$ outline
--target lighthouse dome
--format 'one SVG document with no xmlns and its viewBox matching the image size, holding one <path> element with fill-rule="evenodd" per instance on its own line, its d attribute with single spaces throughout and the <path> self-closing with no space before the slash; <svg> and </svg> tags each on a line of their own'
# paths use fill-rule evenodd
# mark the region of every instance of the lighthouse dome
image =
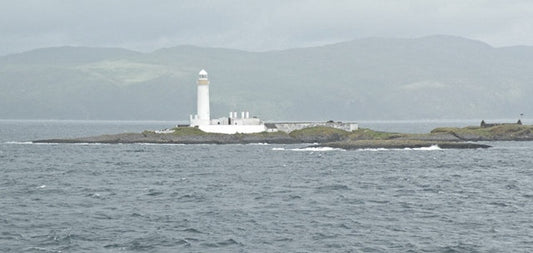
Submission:
<svg viewBox="0 0 533 253">
<path fill-rule="evenodd" d="M 202 78 L 207 78 L 208 74 L 203 68 L 199 73 L 199 77 Z"/>
</svg>

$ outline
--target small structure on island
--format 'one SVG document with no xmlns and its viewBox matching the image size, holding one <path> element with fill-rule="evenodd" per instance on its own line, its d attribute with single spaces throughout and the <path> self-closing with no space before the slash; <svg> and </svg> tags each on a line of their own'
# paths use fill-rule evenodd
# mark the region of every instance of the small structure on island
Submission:
<svg viewBox="0 0 533 253">
<path fill-rule="evenodd" d="M 496 126 L 505 125 L 522 125 L 521 119 L 520 119 L 515 123 L 487 123 L 483 120 L 481 121 L 480 126 L 482 128 L 487 128 Z"/>
<path fill-rule="evenodd" d="M 209 81 L 207 72 L 203 69 L 199 72 L 199 76 L 197 82 L 197 115 L 190 115 L 190 127 L 197 127 L 204 132 L 215 133 L 233 134 L 238 133 L 257 133 L 267 131 L 265 124 L 259 119 L 254 117 L 250 117 L 250 113 L 246 111 L 241 112 L 240 115 L 236 112 L 228 112 L 230 116 L 216 119 L 211 119 L 210 116 Z"/>
<path fill-rule="evenodd" d="M 246 133 L 275 132 L 281 131 L 288 133 L 305 128 L 322 126 L 340 129 L 347 131 L 353 131 L 358 129 L 358 123 L 348 123 L 328 121 L 329 122 L 283 122 L 271 123 L 265 124 L 261 119 L 254 117 L 250 117 L 249 111 L 242 111 L 239 116 L 239 112 L 229 112 L 229 116 L 211 120 L 210 111 L 209 86 L 210 82 L 208 78 L 208 74 L 203 68 L 199 73 L 197 84 L 197 114 L 190 116 L 190 127 L 196 127 L 205 132 L 212 133 L 221 133 L 225 134 Z"/>
</svg>

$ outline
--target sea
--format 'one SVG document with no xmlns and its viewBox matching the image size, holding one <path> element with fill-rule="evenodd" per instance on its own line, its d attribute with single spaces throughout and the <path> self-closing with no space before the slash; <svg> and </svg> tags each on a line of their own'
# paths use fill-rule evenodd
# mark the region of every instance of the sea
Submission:
<svg viewBox="0 0 533 253">
<path fill-rule="evenodd" d="M 492 148 L 467 150 L 438 148 L 345 150 L 326 148 L 308 148 L 306 144 L 289 145 L 260 143 L 243 145 L 101 144 L 33 144 L 31 140 L 74 137 L 165 129 L 180 123 L 169 121 L 79 121 L 57 120 L 0 120 L 0 252 L 533 252 L 533 142 L 487 142 Z M 427 132 L 438 126 L 457 126 L 478 125 L 478 121 L 434 121 L 376 121 L 360 122 L 360 127 L 397 132 Z"/>
</svg>

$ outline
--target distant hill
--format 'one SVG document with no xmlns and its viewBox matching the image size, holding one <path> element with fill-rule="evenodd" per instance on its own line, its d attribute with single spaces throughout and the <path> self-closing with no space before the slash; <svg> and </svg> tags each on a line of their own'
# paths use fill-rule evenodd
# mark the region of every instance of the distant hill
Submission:
<svg viewBox="0 0 533 253">
<path fill-rule="evenodd" d="M 515 118 L 521 113 L 532 114 L 533 76 L 533 47 L 494 48 L 482 42 L 452 36 L 432 36 L 415 39 L 369 38 L 318 47 L 262 52 L 248 52 L 228 49 L 185 46 L 162 49 L 149 53 L 141 53 L 123 49 L 70 47 L 48 48 L 0 57 L 0 118 L 65 119 L 120 119 L 188 120 L 188 115 L 195 112 L 196 86 L 195 81 L 199 70 L 204 68 L 210 73 L 212 117 L 223 117 L 231 110 L 248 110 L 266 120 L 295 120 L 448 119 Z"/>
</svg>

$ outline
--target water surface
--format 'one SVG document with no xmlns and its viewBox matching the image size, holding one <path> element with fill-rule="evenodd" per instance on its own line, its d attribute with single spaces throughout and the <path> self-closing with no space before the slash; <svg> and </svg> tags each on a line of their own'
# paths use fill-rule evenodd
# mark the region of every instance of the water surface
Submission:
<svg viewBox="0 0 533 253">
<path fill-rule="evenodd" d="M 159 145 L 137 144 L 118 145 L 78 144 L 30 144 L 27 140 L 161 129 L 172 126 L 170 122 L 118 122 L 0 121 L 0 252 L 352 252 L 529 252 L 533 250 L 533 170 L 533 142 L 492 142 L 494 148 L 475 150 L 374 150 L 346 151 L 334 149 L 306 149 L 304 145 Z"/>
</svg>

